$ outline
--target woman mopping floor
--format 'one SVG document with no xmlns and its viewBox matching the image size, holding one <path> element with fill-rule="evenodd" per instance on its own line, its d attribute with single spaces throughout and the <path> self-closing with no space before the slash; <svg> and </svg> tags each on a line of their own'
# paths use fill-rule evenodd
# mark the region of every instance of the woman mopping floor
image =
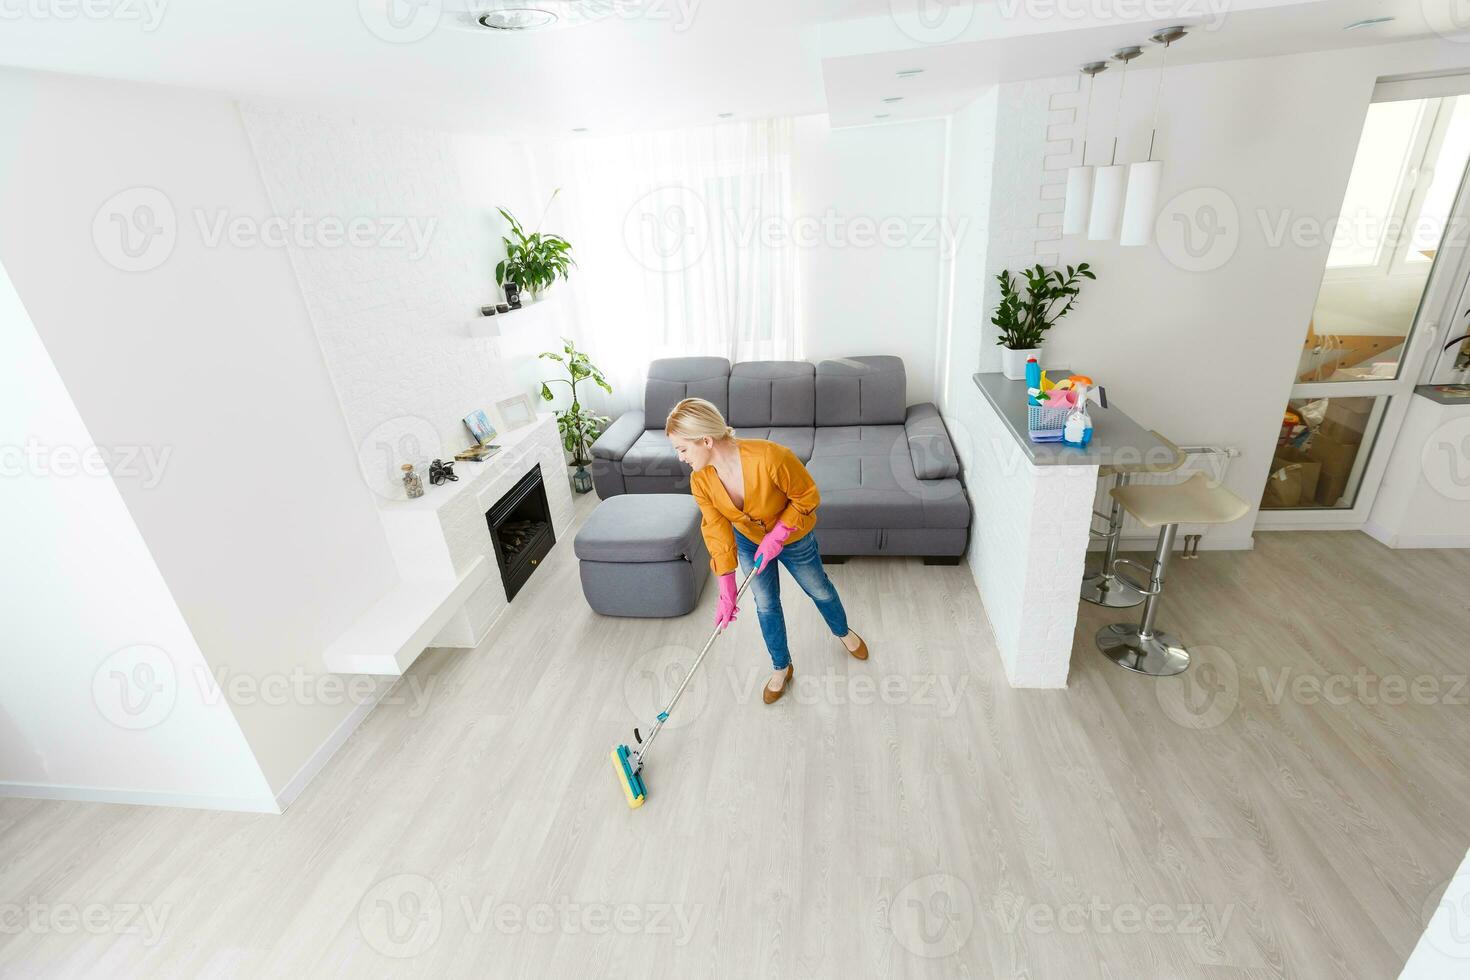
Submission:
<svg viewBox="0 0 1470 980">
<path fill-rule="evenodd" d="M 831 630 L 852 657 L 866 661 L 869 651 L 863 639 L 849 628 L 843 604 L 823 567 L 813 529 L 821 496 L 809 472 L 788 448 L 764 439 L 738 439 L 714 404 L 694 397 L 679 402 L 667 418 L 666 431 L 680 459 L 694 470 L 690 487 L 702 513 L 701 530 L 709 551 L 720 592 L 712 635 L 645 742 L 635 728 L 638 751 L 619 744 L 612 753 L 612 762 L 631 808 L 641 806 L 647 794 L 641 775 L 644 756 L 714 641 L 736 617 L 738 599 L 749 587 L 755 591 L 757 615 L 774 671 L 762 694 L 766 705 L 779 700 L 791 684 L 794 672 L 780 598 L 779 575 L 771 566 L 781 564 L 816 605 Z M 737 589 L 735 571 L 738 562 L 745 580 Z"/>
</svg>

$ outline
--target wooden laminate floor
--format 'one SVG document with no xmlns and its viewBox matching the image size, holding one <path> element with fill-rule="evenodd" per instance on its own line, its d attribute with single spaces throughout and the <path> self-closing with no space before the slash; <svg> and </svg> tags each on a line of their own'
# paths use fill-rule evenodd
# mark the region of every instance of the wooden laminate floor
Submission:
<svg viewBox="0 0 1470 980">
<path fill-rule="evenodd" d="M 1163 682 L 1128 674 L 1093 653 L 1091 634 L 1120 614 L 1084 606 L 1067 691 L 1015 691 L 1007 686 L 969 571 L 906 560 L 858 560 L 829 570 L 873 659 L 848 660 L 809 602 L 786 589 L 797 688 L 773 708 L 758 697 L 767 669 L 752 607 L 718 646 L 648 764 L 649 803 L 637 812 L 625 807 L 607 759 L 702 643 L 713 611 L 713 588 L 695 614 L 673 622 L 599 619 L 581 602 L 574 558 L 564 540 L 515 603 L 493 641 L 473 652 L 429 651 L 403 680 L 428 696 L 379 707 L 285 815 L 271 816 L 36 801 L 0 800 L 0 976 L 706 977 L 1388 978 L 1396 975 L 1470 843 L 1468 552 L 1393 552 L 1353 533 L 1261 534 L 1254 553 L 1213 553 L 1175 565 L 1161 620 L 1195 647 L 1195 667 Z"/>
</svg>

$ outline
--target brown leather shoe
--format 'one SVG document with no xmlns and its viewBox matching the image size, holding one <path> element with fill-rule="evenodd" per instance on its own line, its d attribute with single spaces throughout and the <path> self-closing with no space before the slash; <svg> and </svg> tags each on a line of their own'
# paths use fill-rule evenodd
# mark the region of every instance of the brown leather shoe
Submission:
<svg viewBox="0 0 1470 980">
<path fill-rule="evenodd" d="M 858 636 L 859 644 L 856 650 L 848 651 L 853 658 L 862 661 L 866 661 L 870 655 L 866 643 L 861 636 L 850 630 L 850 632 Z M 844 650 L 846 648 L 844 643 Z"/>
<path fill-rule="evenodd" d="M 765 704 L 772 704 L 779 700 L 786 692 L 792 684 L 794 676 L 794 662 L 788 665 L 786 678 L 780 690 L 773 691 L 769 686 L 769 681 L 767 686 L 763 688 L 763 699 Z"/>
</svg>

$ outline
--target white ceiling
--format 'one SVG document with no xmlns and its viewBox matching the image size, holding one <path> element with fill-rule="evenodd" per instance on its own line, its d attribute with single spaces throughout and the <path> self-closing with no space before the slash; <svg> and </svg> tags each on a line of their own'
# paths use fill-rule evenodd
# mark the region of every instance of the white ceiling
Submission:
<svg viewBox="0 0 1470 980">
<path fill-rule="evenodd" d="M 872 124 L 875 113 L 888 112 L 894 121 L 949 112 L 995 81 L 1063 74 L 1126 43 L 1139 43 L 1155 28 L 1177 22 L 1203 27 L 1170 53 L 1175 63 L 1381 43 L 1447 31 L 1452 0 L 1444 0 L 1443 22 L 1434 12 L 1441 0 L 948 0 L 523 0 L 528 4 L 563 3 L 562 14 L 602 4 L 602 15 L 567 29 L 514 35 L 471 30 L 469 12 L 508 0 L 389 0 L 0 0 L 0 64 L 219 90 L 242 95 L 369 107 L 386 115 L 500 129 L 513 137 L 587 127 L 596 132 L 695 124 L 727 112 L 748 116 L 829 112 L 835 125 Z M 1340 29 L 1353 19 L 1394 14 L 1395 23 L 1353 33 Z M 924 68 L 919 77 L 899 82 L 896 70 Z M 904 101 L 886 106 L 881 99 L 897 95 Z"/>
</svg>

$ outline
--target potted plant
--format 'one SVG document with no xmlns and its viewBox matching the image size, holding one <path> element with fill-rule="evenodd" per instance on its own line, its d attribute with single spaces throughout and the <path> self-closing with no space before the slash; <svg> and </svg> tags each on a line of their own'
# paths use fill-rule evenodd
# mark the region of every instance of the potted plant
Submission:
<svg viewBox="0 0 1470 980">
<path fill-rule="evenodd" d="M 569 268 L 576 264 L 570 253 L 571 245 L 561 236 L 536 230 L 528 234 L 519 221 L 504 208 L 497 208 L 509 225 L 511 234 L 502 238 L 507 257 L 497 264 L 495 272 L 497 285 L 503 287 L 510 282 L 524 292 L 529 292 L 532 301 L 539 299 L 539 295 L 558 279 L 568 279 Z M 548 202 L 548 209 L 558 193 L 558 188 Z"/>
<path fill-rule="evenodd" d="M 1025 281 L 1024 295 L 1017 289 L 1017 281 L 1007 269 L 997 275 L 1002 297 L 990 322 L 1000 329 L 997 344 L 1002 347 L 1002 371 L 1009 380 L 1024 380 L 1026 360 L 1038 355 L 1046 332 L 1071 310 L 1079 293 L 1081 279 L 1096 280 L 1087 262 L 1067 267 L 1065 271 L 1044 269 L 1040 264 L 1022 271 Z"/>
<path fill-rule="evenodd" d="M 544 380 L 541 385 L 541 397 L 548 402 L 554 399 L 549 383 L 565 383 L 571 390 L 571 407 L 555 412 L 564 450 L 573 456 L 572 463 L 577 468 L 572 478 L 572 486 L 577 493 L 585 493 L 592 489 L 592 480 L 585 467 L 590 463 L 590 445 L 599 436 L 610 419 L 606 416 L 598 415 L 582 405 L 578 390 L 578 384 L 589 380 L 609 394 L 613 391 L 599 369 L 569 340 L 563 338 L 564 345 L 562 353 L 546 352 L 539 354 L 541 358 L 558 362 L 564 366 L 570 379 L 559 378 Z"/>
</svg>

